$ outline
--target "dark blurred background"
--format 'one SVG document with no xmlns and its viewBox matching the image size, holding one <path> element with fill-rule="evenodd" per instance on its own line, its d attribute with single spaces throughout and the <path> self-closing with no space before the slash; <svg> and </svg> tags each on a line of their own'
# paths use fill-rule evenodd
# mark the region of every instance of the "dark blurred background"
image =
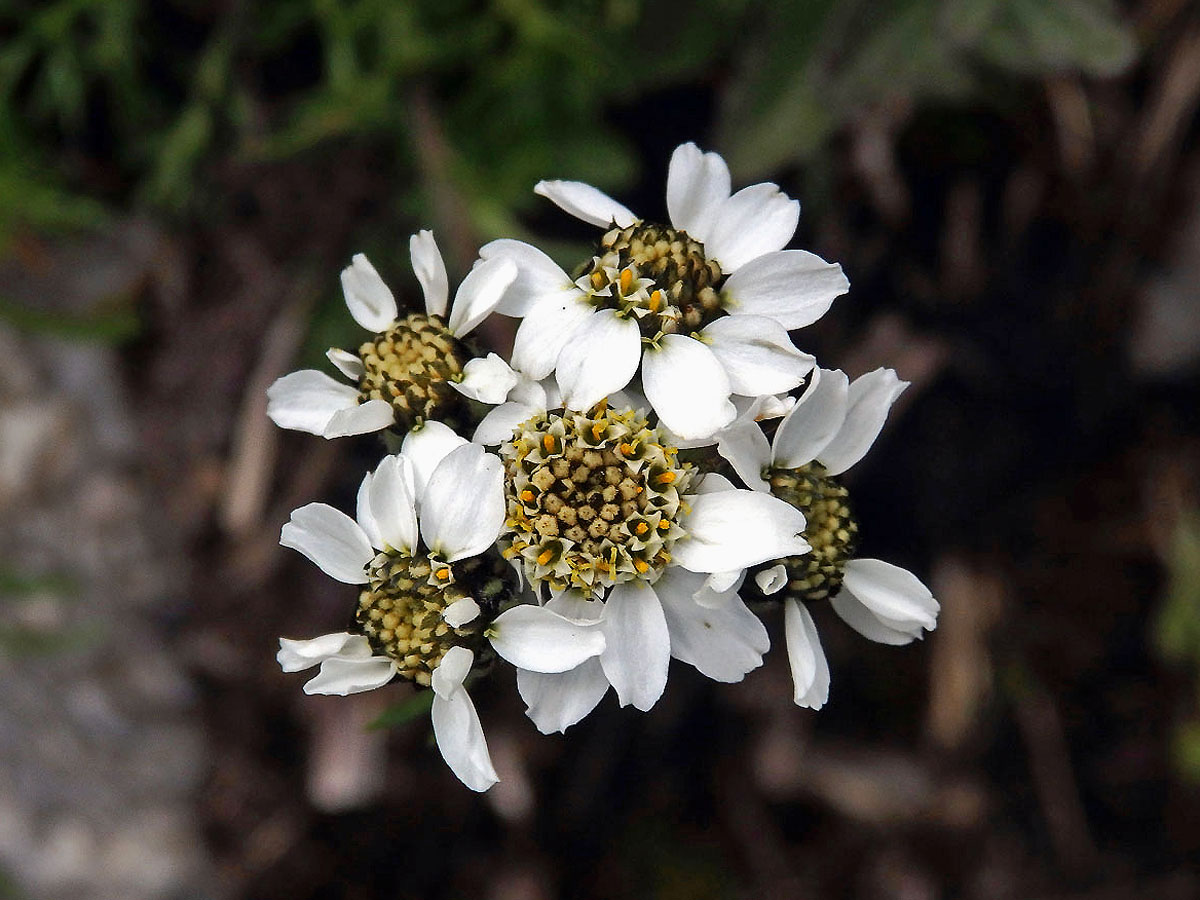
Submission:
<svg viewBox="0 0 1200 900">
<path fill-rule="evenodd" d="M 1200 144 L 1200 9 L 1185 0 L 809 0 L 704 0 L 685 6 L 637 0 L 294 0 L 284 1 L 4 0 L 0 27 L 0 898 L 410 898 L 937 898 L 1102 900 L 1200 897 Z M 875 449 L 850 480 L 867 554 L 916 571 L 944 604 L 938 631 L 905 649 L 872 645 L 817 611 L 834 683 L 820 714 L 794 708 L 779 618 L 767 664 L 738 685 L 714 685 L 680 665 L 651 714 L 618 709 L 613 697 L 565 736 L 541 737 L 524 717 L 509 670 L 475 692 L 502 784 L 480 797 L 457 783 L 432 747 L 426 718 L 368 729 L 385 711 L 402 720 L 407 687 L 350 698 L 308 698 L 273 662 L 277 636 L 305 637 L 343 628 L 354 594 L 276 543 L 290 509 L 318 498 L 349 508 L 357 482 L 381 451 L 371 438 L 330 442 L 273 428 L 263 392 L 275 377 L 359 340 L 336 279 L 353 252 L 367 252 L 404 303 L 421 303 L 406 253 L 409 233 L 432 226 L 458 279 L 483 241 L 502 235 L 534 239 L 570 264 L 593 234 L 530 193 L 538 178 L 569 177 L 601 185 L 646 217 L 662 219 L 668 155 L 685 139 L 725 154 L 737 185 L 773 179 L 804 205 L 795 243 L 843 264 L 853 289 L 796 342 L 853 375 L 887 364 L 912 382 Z"/>
</svg>

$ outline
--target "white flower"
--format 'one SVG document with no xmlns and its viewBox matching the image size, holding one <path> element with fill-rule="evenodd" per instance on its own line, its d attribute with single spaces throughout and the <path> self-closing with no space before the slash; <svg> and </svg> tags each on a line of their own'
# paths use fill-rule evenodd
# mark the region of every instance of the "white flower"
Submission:
<svg viewBox="0 0 1200 900">
<path fill-rule="evenodd" d="M 840 588 L 828 597 L 836 613 L 855 630 L 873 641 L 905 645 L 935 627 L 939 607 L 930 590 L 908 571 L 880 560 L 849 558 L 855 526 L 842 502 L 846 491 L 832 479 L 860 461 L 878 436 L 894 401 L 907 386 L 892 370 L 878 369 L 850 382 L 841 370 L 816 369 L 807 390 L 780 423 L 771 444 L 755 423 L 744 423 L 719 435 L 718 449 L 748 486 L 760 492 L 779 491 L 784 497 L 797 495 L 792 482 L 802 481 L 803 495 L 810 498 L 810 516 L 820 515 L 812 527 L 822 529 L 823 538 L 808 532 L 815 549 L 809 560 L 840 570 Z M 827 701 L 830 673 L 811 615 L 795 595 L 785 599 L 785 630 L 797 705 L 818 709 Z M 782 563 L 759 572 L 754 578 L 763 594 L 772 595 L 789 588 L 789 567 Z M 814 584 L 797 590 L 823 600 L 829 593 L 827 581 L 813 573 Z"/>
<path fill-rule="evenodd" d="M 795 388 L 815 363 L 793 346 L 786 332 L 816 321 L 849 286 L 841 268 L 805 251 L 782 249 L 793 236 L 800 208 L 773 184 L 756 184 L 731 195 L 729 171 L 721 157 L 688 143 L 675 149 L 668 174 L 667 203 L 673 228 L 647 224 L 599 190 L 577 182 L 541 181 L 535 189 L 571 214 L 607 230 L 589 271 L 574 283 L 549 257 L 530 245 L 512 240 L 494 241 L 480 250 L 483 259 L 511 258 L 520 270 L 496 310 L 523 317 L 514 346 L 512 365 L 537 381 L 556 371 L 567 408 L 585 409 L 629 384 L 640 371 L 644 392 L 665 427 L 686 440 L 704 438 L 731 423 L 737 414 L 730 396 L 758 397 Z"/>
<path fill-rule="evenodd" d="M 479 719 L 463 683 L 486 640 L 497 653 L 526 669 L 547 672 L 565 671 L 604 651 L 604 638 L 599 629 L 576 623 L 536 606 L 516 606 L 497 616 L 496 578 L 480 555 L 493 546 L 505 520 L 501 462 L 478 445 L 447 440 L 447 427 L 432 421 L 410 435 L 401 454 L 387 457 L 360 485 L 356 520 L 325 504 L 315 503 L 296 509 L 282 531 L 280 543 L 304 554 L 330 576 L 345 583 L 363 585 L 355 615 L 361 632 L 325 635 L 306 642 L 281 639 L 278 661 L 288 673 L 320 665 L 320 672 L 303 687 L 307 693 L 344 695 L 381 687 L 397 675 L 434 689 L 432 719 L 439 750 L 454 773 L 473 790 L 485 790 L 498 779 L 490 763 Z"/>
<path fill-rule="evenodd" d="M 301 370 L 279 378 L 268 391 L 268 415 L 281 427 L 332 437 L 374 432 L 398 424 L 405 429 L 420 419 L 455 413 L 457 392 L 479 400 L 496 396 L 496 385 L 505 381 L 507 366 L 492 353 L 485 359 L 471 359 L 459 340 L 473 330 L 496 306 L 518 271 L 511 261 L 495 260 L 478 264 L 460 284 L 447 321 L 443 322 L 448 302 L 448 281 L 445 265 L 431 232 L 423 230 L 410 238 L 411 260 L 425 297 L 425 315 L 414 313 L 399 320 L 396 299 L 366 257 L 358 253 L 340 277 L 348 309 L 357 323 L 377 336 L 354 353 L 332 348 L 326 356 L 353 385 L 340 382 L 317 370 Z M 433 347 L 432 360 L 422 350 Z"/>
<path fill-rule="evenodd" d="M 605 637 L 604 653 L 562 673 L 518 671 L 518 684 L 535 724 L 543 731 L 563 730 L 589 713 L 611 684 L 621 704 L 648 711 L 663 693 L 672 655 L 719 681 L 737 681 L 759 664 L 769 644 L 764 627 L 737 595 L 745 569 L 768 560 L 807 552 L 804 514 L 767 493 L 736 489 L 719 475 L 708 475 L 696 486 L 692 467 L 676 463 L 675 454 L 637 412 L 600 406 L 588 413 L 538 414 L 509 431 L 500 450 L 506 468 L 507 521 L 499 544 L 537 592 L 547 587 L 553 597 L 546 606 L 579 623 L 597 624 Z"/>
</svg>

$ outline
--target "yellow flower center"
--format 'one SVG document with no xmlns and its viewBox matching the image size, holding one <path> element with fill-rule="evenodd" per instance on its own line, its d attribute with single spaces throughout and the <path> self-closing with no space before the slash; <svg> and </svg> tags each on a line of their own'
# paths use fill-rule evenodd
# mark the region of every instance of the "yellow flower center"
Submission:
<svg viewBox="0 0 1200 900">
<path fill-rule="evenodd" d="M 476 653 L 477 658 L 489 648 L 482 635 L 486 626 L 495 616 L 501 601 L 513 592 L 513 574 L 507 565 L 495 557 L 479 556 L 451 564 L 421 556 L 411 557 L 391 552 L 380 552 L 368 567 L 368 583 L 360 592 L 354 620 L 375 651 L 392 658 L 401 677 L 428 687 L 433 673 L 450 647 L 464 646 Z M 452 603 L 471 596 L 481 608 L 480 616 L 459 627 L 454 627 L 445 621 L 444 613 Z"/>
<path fill-rule="evenodd" d="M 361 345 L 358 352 L 366 370 L 359 380 L 360 402 L 381 398 L 392 405 L 398 427 L 406 431 L 418 421 L 432 418 L 451 423 L 466 422 L 466 405 L 463 397 L 449 383 L 461 377 L 463 366 L 472 356 L 465 346 L 447 330 L 440 317 L 413 313 L 398 321 L 386 332 Z"/>
<path fill-rule="evenodd" d="M 596 307 L 614 309 L 634 317 L 643 335 L 652 339 L 662 334 L 695 332 L 724 314 L 719 288 L 723 275 L 718 264 L 705 256 L 703 245 L 680 230 L 638 222 L 626 228 L 613 228 L 602 237 L 597 253 L 577 283 Z"/>
<path fill-rule="evenodd" d="M 766 563 L 766 568 L 782 563 L 787 571 L 787 586 L 775 597 L 782 599 L 789 597 L 805 601 L 824 600 L 836 594 L 841 587 L 846 563 L 853 558 L 857 543 L 858 527 L 848 504 L 849 492 L 838 480 L 825 474 L 819 463 L 811 463 L 796 469 L 771 469 L 767 474 L 772 494 L 804 513 L 807 522 L 804 537 L 812 547 L 812 552 Z"/>
<path fill-rule="evenodd" d="M 518 428 L 512 440 L 499 448 L 506 470 L 507 521 L 501 549 L 509 559 L 519 558 L 527 577 L 557 589 L 572 587 L 586 590 L 636 579 L 654 581 L 670 561 L 670 547 L 684 533 L 677 523 L 683 507 L 681 497 L 692 481 L 693 468 L 677 462 L 675 449 L 664 445 L 659 436 L 636 411 L 612 411 L 602 403 L 588 413 L 538 414 Z"/>
</svg>

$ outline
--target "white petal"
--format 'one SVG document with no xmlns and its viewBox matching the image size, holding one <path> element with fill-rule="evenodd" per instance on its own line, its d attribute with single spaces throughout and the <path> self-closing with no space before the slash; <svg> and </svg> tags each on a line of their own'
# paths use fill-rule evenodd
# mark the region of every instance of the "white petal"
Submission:
<svg viewBox="0 0 1200 900">
<path fill-rule="evenodd" d="M 411 263 L 424 295 L 426 312 L 431 315 L 445 316 L 449 293 L 448 276 L 444 260 L 431 230 L 422 230 L 410 237 L 409 243 Z"/>
<path fill-rule="evenodd" d="M 431 719 L 437 744 L 446 764 L 468 788 L 478 792 L 486 791 L 500 780 L 491 761 L 481 723 L 472 700 L 466 690 L 461 690 L 448 697 L 435 695 L 431 711 Z"/>
<path fill-rule="evenodd" d="M 364 374 L 365 368 L 360 357 L 356 354 L 337 348 L 330 348 L 326 353 L 327 358 L 348 378 L 355 382 Z"/>
<path fill-rule="evenodd" d="M 905 645 L 920 637 L 922 630 L 919 626 L 911 628 L 901 628 L 884 622 L 874 614 L 863 604 L 843 585 L 842 590 L 831 599 L 830 603 L 837 615 L 852 628 L 864 637 L 875 642 L 892 645 Z"/>
<path fill-rule="evenodd" d="M 752 422 L 721 431 L 717 445 L 718 453 L 731 464 L 737 474 L 749 488 L 761 491 L 769 491 L 769 485 L 761 473 L 771 464 L 771 447 L 765 435 L 757 424 Z"/>
<path fill-rule="evenodd" d="M 391 406 L 387 401 L 380 399 L 372 399 L 364 403 L 341 410 L 333 415 L 325 427 L 323 435 L 329 438 L 371 433 L 390 427 L 394 422 L 394 414 Z"/>
<path fill-rule="evenodd" d="M 479 261 L 463 280 L 456 294 L 447 325 L 449 331 L 460 338 L 468 334 L 495 309 L 507 289 L 517 276 L 518 270 L 514 261 L 504 258 Z"/>
<path fill-rule="evenodd" d="M 542 674 L 518 668 L 517 675 L 518 690 L 527 707 L 527 714 L 542 734 L 562 732 L 585 717 L 595 708 L 609 688 L 609 683 L 598 660 L 594 658 L 567 672 L 556 674 Z"/>
<path fill-rule="evenodd" d="M 505 502 L 503 494 L 503 470 L 499 458 L 487 452 L 478 444 L 467 444 L 449 453 L 432 473 L 420 502 L 421 534 L 430 550 L 451 562 L 480 554 L 496 541 L 505 520 Z"/>
<path fill-rule="evenodd" d="M 710 590 L 720 593 L 723 593 L 735 588 L 744 574 L 741 569 L 731 570 L 731 571 L 711 573 L 704 580 L 704 586 Z"/>
<path fill-rule="evenodd" d="M 585 411 L 610 394 L 626 387 L 637 371 L 642 351 L 640 331 L 634 319 L 619 317 L 615 310 L 598 310 L 578 327 L 560 353 L 556 372 L 565 405 L 570 409 Z"/>
<path fill-rule="evenodd" d="M 576 289 L 573 294 L 563 294 L 534 306 L 525 316 L 517 330 L 511 360 L 512 366 L 534 380 L 544 379 L 555 369 L 560 353 L 578 327 L 592 315 L 593 309 L 583 298 L 583 294 Z"/>
<path fill-rule="evenodd" d="M 824 448 L 843 426 L 848 406 L 848 378 L 839 370 L 818 369 L 813 372 L 812 381 L 797 403 L 780 424 L 773 442 L 773 460 L 775 466 L 783 468 L 797 468 L 815 460 Z"/>
<path fill-rule="evenodd" d="M 452 628 L 459 628 L 475 620 L 482 613 L 478 604 L 472 597 L 463 597 L 447 606 L 443 612 L 443 618 Z"/>
<path fill-rule="evenodd" d="M 724 368 L 710 349 L 700 342 L 682 335 L 670 334 L 662 338 L 658 348 L 648 347 L 643 355 L 642 380 L 647 398 L 665 426 L 683 438 L 697 439 L 711 436 L 734 420 L 737 410 L 729 400 L 731 388 Z"/>
<path fill-rule="evenodd" d="M 755 398 L 754 404 L 752 408 L 752 418 L 757 421 L 783 417 L 795 407 L 797 399 L 788 394 L 779 395 Z"/>
<path fill-rule="evenodd" d="M 702 243 L 706 241 L 713 222 L 723 203 L 730 196 L 731 182 L 729 170 L 721 156 L 713 152 L 703 153 L 693 142 L 679 145 L 672 154 L 667 178 L 667 206 L 671 222 L 675 228 L 684 230 L 692 237 Z"/>
<path fill-rule="evenodd" d="M 354 520 L 334 508 L 322 503 L 311 503 L 292 512 L 290 519 L 281 529 L 280 545 L 299 551 L 334 579 L 348 584 L 361 584 L 367 581 L 365 568 L 375 555 L 367 536 Z"/>
<path fill-rule="evenodd" d="M 670 637 L 662 606 L 654 590 L 643 582 L 635 581 L 616 585 L 609 594 L 604 606 L 602 621 L 606 639 L 606 648 L 599 658 L 604 673 L 616 690 L 621 706 L 633 704 L 638 710 L 647 711 L 656 703 L 666 687 L 670 654 Z"/>
<path fill-rule="evenodd" d="M 556 379 L 551 376 L 539 382 L 526 377 L 522 377 L 512 391 L 509 398 L 512 401 L 522 403 L 540 410 L 548 410 L 561 406 L 561 395 L 558 389 Z"/>
<path fill-rule="evenodd" d="M 761 592 L 766 596 L 771 596 L 783 589 L 787 583 L 787 571 L 785 565 L 779 564 L 758 572 L 755 576 L 755 582 Z"/>
<path fill-rule="evenodd" d="M 371 657 L 364 659 L 356 659 L 341 657 L 331 657 L 322 662 L 319 673 L 304 685 L 303 689 L 306 694 L 335 695 L 344 696 L 378 688 L 388 683 L 396 673 L 390 657 Z"/>
<path fill-rule="evenodd" d="M 493 405 L 503 403 L 510 392 L 519 382 L 519 377 L 499 355 L 489 352 L 485 358 L 476 358 L 468 361 L 463 368 L 463 377 L 461 382 L 450 382 L 451 387 L 469 398 Z"/>
<path fill-rule="evenodd" d="M 539 181 L 534 189 L 536 193 L 549 199 L 566 212 L 584 221 L 605 229 L 613 223 L 623 228 L 633 224 L 638 219 L 632 212 L 600 190 L 582 182 L 557 180 L 547 181 Z"/>
<path fill-rule="evenodd" d="M 848 291 L 849 283 L 840 265 L 828 263 L 814 254 L 799 249 L 763 254 L 728 277 L 721 294 L 728 305 L 738 313 L 761 315 L 774 319 L 789 331 L 812 324 L 827 312 L 834 300 Z"/>
<path fill-rule="evenodd" d="M 800 208 L 798 201 L 791 200 L 772 183 L 764 183 L 743 188 L 723 202 L 710 229 L 705 245 L 706 255 L 717 260 L 724 273 L 733 273 L 752 260 L 768 253 L 780 250 L 791 240 L 799 220 Z"/>
<path fill-rule="evenodd" d="M 369 471 L 364 476 L 357 491 L 355 519 L 368 538 L 373 548 L 380 550 L 384 549 L 385 542 L 382 536 L 371 507 L 370 494 L 370 486 L 374 479 L 374 473 Z"/>
<path fill-rule="evenodd" d="M 479 424 L 472 438 L 477 443 L 491 446 L 507 441 L 511 438 L 515 429 L 541 410 L 522 403 L 509 402 L 501 405 L 490 411 Z"/>
<path fill-rule="evenodd" d="M 546 608 L 572 621 L 587 623 L 600 621 L 603 616 L 604 602 L 598 599 L 593 599 L 577 590 L 567 590 L 558 594 L 545 604 Z"/>
<path fill-rule="evenodd" d="M 431 687 L 437 695 L 448 699 L 460 692 L 473 664 L 474 653 L 465 647 L 455 646 L 447 650 L 438 666 L 434 669 L 431 680 Z"/>
<path fill-rule="evenodd" d="M 332 417 L 341 410 L 354 407 L 358 402 L 358 388 L 344 384 L 317 370 L 300 370 L 277 379 L 268 390 L 268 415 L 279 427 L 321 435 Z"/>
<path fill-rule="evenodd" d="M 376 469 L 368 489 L 368 501 L 371 518 L 380 538 L 387 546 L 411 556 L 417 542 L 416 502 L 411 489 L 412 475 L 404 470 L 411 465 L 403 456 L 393 455 L 385 458 Z"/>
<path fill-rule="evenodd" d="M 346 633 L 333 633 L 306 640 L 279 639 L 280 648 L 276 657 L 283 671 L 289 673 L 304 670 L 318 664 L 331 657 L 359 658 L 364 659 L 372 656 L 372 650 L 365 636 Z"/>
<path fill-rule="evenodd" d="M 913 628 L 931 630 L 935 628 L 940 607 L 930 591 L 917 577 L 907 570 L 883 561 L 874 559 L 855 559 L 846 564 L 843 585 L 859 601 L 886 624 L 906 629 Z"/>
<path fill-rule="evenodd" d="M 605 637 L 598 624 L 584 624 L 561 616 L 547 608 L 534 605 L 518 605 L 504 612 L 489 626 L 486 632 L 493 647 L 500 656 L 520 669 L 544 673 L 559 673 L 567 671 L 600 654 L 605 649 Z"/>
<path fill-rule="evenodd" d="M 695 602 L 701 606 L 710 609 L 718 609 L 736 600 L 741 602 L 737 594 L 744 581 L 745 571 L 740 569 L 727 572 L 710 573 L 705 577 L 697 573 L 690 573 L 680 567 L 674 567 L 669 572 L 704 578 L 703 582 L 692 596 Z"/>
<path fill-rule="evenodd" d="M 791 342 L 786 329 L 773 319 L 754 315 L 732 315 L 715 320 L 701 332 L 728 375 L 733 393 L 753 397 L 781 393 L 795 388 L 814 367 L 815 358 L 797 349 Z"/>
<path fill-rule="evenodd" d="M 770 647 L 767 632 L 761 621 L 736 596 L 718 608 L 703 607 L 692 598 L 696 588 L 695 577 L 679 577 L 681 570 L 669 570 L 655 585 L 667 621 L 672 656 L 693 666 L 705 676 L 721 682 L 736 682 L 742 680 L 746 673 L 761 665 L 763 655 Z"/>
<path fill-rule="evenodd" d="M 846 471 L 864 456 L 881 431 L 893 402 L 909 384 L 897 378 L 895 371 L 888 369 L 878 369 L 858 378 L 849 387 L 847 412 L 842 427 L 817 455 L 829 474 L 836 475 Z"/>
<path fill-rule="evenodd" d="M 410 461 L 418 504 L 422 500 L 430 477 L 435 469 L 449 453 L 465 445 L 469 442 L 444 423 L 433 420 L 429 420 L 410 431 L 403 440 L 401 454 Z"/>
<path fill-rule="evenodd" d="M 803 708 L 820 709 L 828 699 L 830 676 L 828 665 L 815 625 L 808 610 L 800 603 L 789 599 L 785 604 L 785 633 L 788 655 L 794 686 L 794 702 Z"/>
<path fill-rule="evenodd" d="M 394 296 L 365 255 L 357 254 L 352 257 L 352 263 L 341 272 L 341 282 L 348 309 L 357 323 L 369 331 L 377 333 L 385 332 L 397 318 L 398 310 Z"/>
<path fill-rule="evenodd" d="M 785 502 L 765 493 L 745 489 L 690 496 L 691 512 L 682 523 L 687 535 L 678 540 L 672 550 L 673 562 L 695 572 L 721 572 L 748 567 L 762 562 L 805 553 L 811 549 L 802 536 L 805 526 L 803 514 Z"/>
<path fill-rule="evenodd" d="M 723 491 L 732 491 L 737 489 L 733 483 L 723 475 L 715 472 L 703 473 L 695 487 L 694 493 L 699 494 L 715 493 Z"/>
<path fill-rule="evenodd" d="M 480 251 L 481 259 L 509 258 L 519 267 L 517 277 L 508 286 L 495 311 L 501 314 L 512 316 L 525 316 L 536 305 L 543 301 L 551 302 L 563 299 L 563 295 L 577 295 L 578 291 L 571 278 L 547 255 L 532 245 L 511 239 L 498 239 L 483 246 Z"/>
</svg>

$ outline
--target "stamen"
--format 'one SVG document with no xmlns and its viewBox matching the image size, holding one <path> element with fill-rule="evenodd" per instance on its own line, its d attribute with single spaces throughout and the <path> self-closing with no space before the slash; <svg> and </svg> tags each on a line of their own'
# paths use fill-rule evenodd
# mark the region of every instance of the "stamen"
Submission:
<svg viewBox="0 0 1200 900">
<path fill-rule="evenodd" d="M 707 258 L 703 244 L 677 229 L 641 222 L 622 229 L 612 229 L 603 236 L 588 272 L 578 282 L 597 307 L 617 310 L 637 323 L 643 339 L 657 340 L 664 334 L 697 332 L 725 313 L 726 301 L 721 291 L 724 275 L 717 261 Z"/>
<path fill-rule="evenodd" d="M 587 415 L 542 413 L 520 426 L 510 442 L 500 445 L 506 471 L 507 520 L 501 546 L 523 545 L 514 556 L 524 560 L 525 575 L 534 582 L 590 590 L 635 579 L 655 580 L 664 568 L 656 562 L 683 531 L 672 527 L 683 505 L 682 497 L 693 477 L 693 469 L 668 455 L 658 432 L 648 427 L 644 416 L 632 410 L 592 409 Z M 518 447 L 526 443 L 554 448 L 554 455 L 521 454 Z"/>
<path fill-rule="evenodd" d="M 484 628 L 494 619 L 499 607 L 515 586 L 511 566 L 496 557 L 480 555 L 453 564 L 435 563 L 425 556 L 410 557 L 394 551 L 385 551 L 376 555 L 367 568 L 367 583 L 360 592 L 355 618 L 359 632 L 366 637 L 374 653 L 390 658 L 401 678 L 427 686 L 446 652 L 456 645 L 476 650 Z M 444 620 L 444 612 L 449 606 L 466 597 L 475 597 L 483 615 L 455 629 Z"/>
<path fill-rule="evenodd" d="M 814 463 L 794 469 L 771 469 L 768 474 L 771 493 L 805 513 L 807 523 L 804 536 L 812 548 L 809 553 L 768 562 L 764 567 L 782 564 L 787 572 L 787 587 L 773 597 L 780 599 L 791 598 L 812 602 L 830 598 L 841 588 L 846 563 L 853 558 L 857 543 L 858 527 L 848 504 L 848 491 L 836 478 L 826 475 L 820 464 Z"/>
<path fill-rule="evenodd" d="M 467 412 L 462 396 L 450 384 L 462 381 L 464 364 L 471 358 L 471 354 L 447 329 L 440 317 L 413 313 L 396 322 L 385 332 L 362 344 L 358 351 L 364 370 L 358 385 L 360 403 L 382 398 L 392 406 L 397 425 L 406 430 L 421 420 L 436 419 L 454 425 L 461 421 L 465 424 Z"/>
</svg>

